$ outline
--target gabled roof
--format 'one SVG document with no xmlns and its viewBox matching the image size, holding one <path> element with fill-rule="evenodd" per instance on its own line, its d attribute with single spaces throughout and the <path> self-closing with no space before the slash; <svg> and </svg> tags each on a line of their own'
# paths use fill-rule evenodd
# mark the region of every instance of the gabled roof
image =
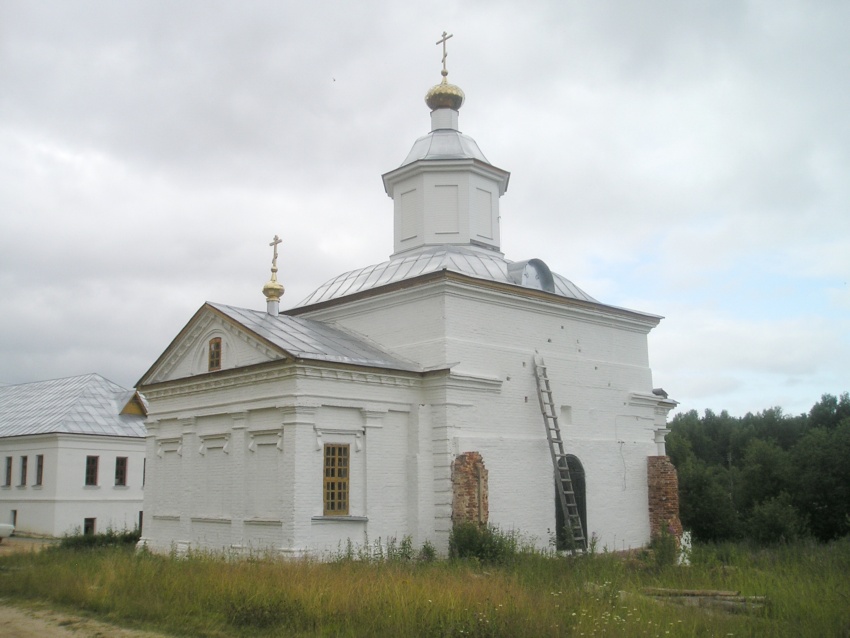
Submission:
<svg viewBox="0 0 850 638">
<path fill-rule="evenodd" d="M 95 373 L 87 375 L 0 387 L 0 437 L 55 433 L 140 437 L 145 437 L 144 415 L 144 401 L 134 390 L 128 390 Z M 132 403 L 132 409 L 125 410 Z"/>
<path fill-rule="evenodd" d="M 273 316 L 264 311 L 240 308 L 208 302 L 210 306 L 293 358 L 417 372 L 421 369 L 414 363 L 400 358 L 359 336 L 316 320 L 283 315 Z"/>
<path fill-rule="evenodd" d="M 169 367 L 168 361 L 179 354 L 187 340 L 193 339 L 192 332 L 199 321 L 213 313 L 277 353 L 277 359 L 308 360 L 409 372 L 420 372 L 421 368 L 417 364 L 394 355 L 363 337 L 316 320 L 282 315 L 274 316 L 265 311 L 241 308 L 207 301 L 194 315 L 152 366 L 144 374 L 137 385 L 141 387 L 163 382 L 162 372 Z M 275 360 L 275 356 L 270 354 L 270 360 Z"/>
</svg>

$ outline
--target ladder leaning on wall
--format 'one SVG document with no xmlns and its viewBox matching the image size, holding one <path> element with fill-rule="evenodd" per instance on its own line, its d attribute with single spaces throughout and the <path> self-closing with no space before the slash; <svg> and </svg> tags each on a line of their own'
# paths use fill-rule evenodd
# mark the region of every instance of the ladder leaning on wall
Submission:
<svg viewBox="0 0 850 638">
<path fill-rule="evenodd" d="M 563 440 L 561 434 L 546 366 L 540 354 L 535 354 L 533 363 L 537 386 L 538 397 L 545 427 L 553 464 L 556 489 L 565 520 L 565 527 L 572 539 L 571 552 L 585 552 L 587 548 L 586 537 L 579 513 L 573 484 L 570 474 Z"/>
</svg>

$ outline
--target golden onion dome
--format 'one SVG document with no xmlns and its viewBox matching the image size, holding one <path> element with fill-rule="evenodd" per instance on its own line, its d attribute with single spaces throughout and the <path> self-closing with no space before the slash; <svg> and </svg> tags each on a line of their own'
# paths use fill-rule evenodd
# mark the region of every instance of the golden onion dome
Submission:
<svg viewBox="0 0 850 638">
<path fill-rule="evenodd" d="M 444 74 L 442 82 L 429 90 L 425 97 L 426 104 L 432 111 L 443 108 L 448 108 L 456 111 L 459 110 L 463 103 L 465 98 L 464 92 L 458 86 L 448 83 Z"/>
<path fill-rule="evenodd" d="M 277 281 L 275 276 L 273 275 L 272 279 L 267 282 L 262 289 L 263 294 L 265 295 L 267 300 L 278 300 L 284 295 L 284 286 Z"/>
</svg>

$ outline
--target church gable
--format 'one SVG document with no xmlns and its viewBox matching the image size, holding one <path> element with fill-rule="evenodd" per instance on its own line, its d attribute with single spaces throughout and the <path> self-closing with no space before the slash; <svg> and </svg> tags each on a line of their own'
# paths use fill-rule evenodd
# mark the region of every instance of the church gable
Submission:
<svg viewBox="0 0 850 638">
<path fill-rule="evenodd" d="M 190 321 L 140 381 L 140 385 L 158 383 L 278 360 L 284 360 L 288 357 L 286 352 L 260 339 L 245 328 L 206 303 Z"/>
</svg>

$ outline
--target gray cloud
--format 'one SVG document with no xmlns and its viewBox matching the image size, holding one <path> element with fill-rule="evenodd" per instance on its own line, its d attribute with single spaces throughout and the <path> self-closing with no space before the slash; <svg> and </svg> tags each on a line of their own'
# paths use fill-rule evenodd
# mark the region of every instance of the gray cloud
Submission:
<svg viewBox="0 0 850 638">
<path fill-rule="evenodd" d="M 459 122 L 495 164 L 512 172 L 510 190 L 502 201 L 503 248 L 509 258 L 540 257 L 600 300 L 668 316 L 651 338 L 655 379 L 687 408 L 761 409 L 781 400 L 792 412 L 807 408 L 824 391 L 848 389 L 846 321 L 850 246 L 848 159 L 850 55 L 843 32 L 850 6 L 791 1 L 715 4 L 529 2 L 431 2 L 427 7 L 377 1 L 284 5 L 274 2 L 4 2 L 0 8 L 0 290 L 5 304 L 0 321 L 0 381 L 19 382 L 96 370 L 125 385 L 133 384 L 205 299 L 262 308 L 260 288 L 268 276 L 267 242 L 276 232 L 284 238 L 280 273 L 289 306 L 338 273 L 385 259 L 392 248 L 392 204 L 383 191 L 379 175 L 395 167 L 429 126 L 423 95 L 439 78 L 439 32 L 450 29 L 449 78 L 468 94 Z M 782 307 L 781 318 L 763 310 Z"/>
</svg>

